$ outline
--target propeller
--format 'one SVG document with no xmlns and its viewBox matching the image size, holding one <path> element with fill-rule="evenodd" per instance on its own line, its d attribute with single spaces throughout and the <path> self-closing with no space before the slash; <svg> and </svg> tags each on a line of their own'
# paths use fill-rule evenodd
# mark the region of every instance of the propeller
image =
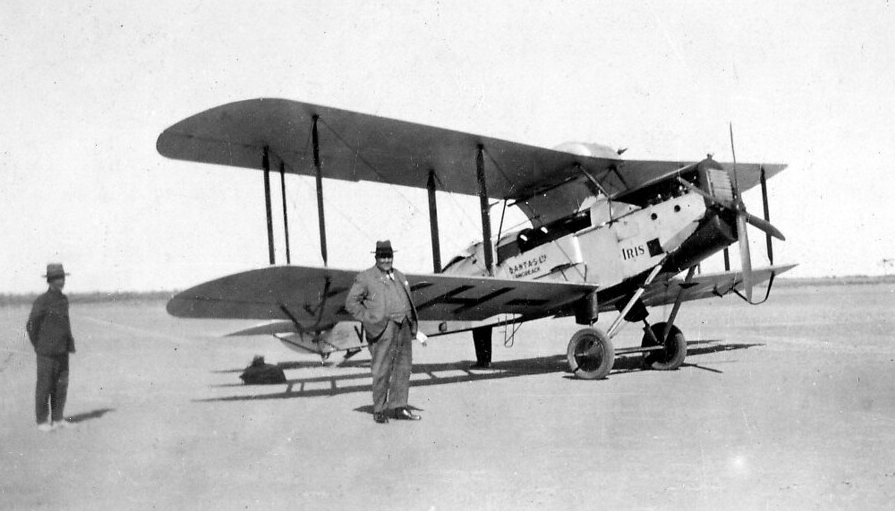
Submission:
<svg viewBox="0 0 895 511">
<path fill-rule="evenodd" d="M 737 215 L 737 224 L 739 248 L 741 263 L 741 269 L 743 276 L 744 289 L 747 300 L 751 302 L 752 298 L 752 290 L 753 282 L 752 275 L 751 256 L 748 239 L 745 216 L 741 215 Z"/>
<path fill-rule="evenodd" d="M 741 269 L 743 276 L 743 281 L 746 300 L 752 302 L 752 291 L 753 281 L 752 277 L 751 256 L 749 245 L 746 225 L 747 221 L 747 213 L 739 191 L 737 174 L 735 150 L 733 138 L 732 123 L 729 123 L 729 130 L 733 162 L 734 186 L 734 200 L 736 201 L 737 225 L 737 230 L 741 263 Z"/>
<path fill-rule="evenodd" d="M 785 240 L 784 234 L 767 221 L 748 213 L 739 191 L 737 179 L 736 159 L 733 138 L 732 124 L 729 125 L 730 133 L 731 147 L 733 158 L 733 200 L 729 201 L 721 199 L 712 195 L 693 184 L 679 177 L 677 181 L 690 190 L 702 196 L 708 200 L 736 214 L 737 231 L 744 287 L 746 299 L 751 302 L 753 282 L 751 256 L 746 225 L 749 224 L 778 239 Z"/>
</svg>

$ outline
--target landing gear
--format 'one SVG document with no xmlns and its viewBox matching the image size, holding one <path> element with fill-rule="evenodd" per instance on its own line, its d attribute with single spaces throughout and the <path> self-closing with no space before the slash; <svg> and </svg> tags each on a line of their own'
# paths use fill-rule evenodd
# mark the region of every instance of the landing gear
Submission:
<svg viewBox="0 0 895 511">
<path fill-rule="evenodd" d="M 570 340 L 567 351 L 567 361 L 572 372 L 578 377 L 584 379 L 604 379 L 613 367 L 615 354 L 643 353 L 644 367 L 659 370 L 675 370 L 681 366 L 687 354 L 687 343 L 681 331 L 673 323 L 684 297 L 684 285 L 682 285 L 667 322 L 662 322 L 651 326 L 647 321 L 648 313 L 640 297 L 662 268 L 662 263 L 653 268 L 643 284 L 627 300 L 618 317 L 614 320 L 607 333 L 593 327 L 580 330 Z M 644 321 L 644 336 L 640 347 L 624 348 L 615 351 L 611 340 L 618 332 L 624 320 L 629 322 Z M 693 276 L 696 267 L 691 267 L 683 284 L 688 284 Z"/>
<path fill-rule="evenodd" d="M 608 335 L 601 330 L 594 328 L 585 328 L 574 334 L 569 343 L 567 351 L 567 361 L 574 374 L 578 377 L 584 379 L 604 379 L 613 367 L 615 354 L 612 342 Z"/>
<path fill-rule="evenodd" d="M 642 341 L 642 348 L 653 348 L 663 345 L 664 349 L 644 352 L 643 367 L 659 370 L 676 370 L 681 366 L 687 354 L 687 344 L 683 334 L 676 326 L 671 325 L 667 335 L 663 342 L 662 337 L 665 333 L 666 323 L 662 322 L 654 325 L 645 327 L 645 334 Z"/>
</svg>

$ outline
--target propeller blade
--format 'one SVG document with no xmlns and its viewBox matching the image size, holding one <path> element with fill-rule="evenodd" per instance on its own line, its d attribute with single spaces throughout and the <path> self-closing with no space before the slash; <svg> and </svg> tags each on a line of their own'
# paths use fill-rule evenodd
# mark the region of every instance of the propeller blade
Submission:
<svg viewBox="0 0 895 511">
<path fill-rule="evenodd" d="M 778 239 L 785 241 L 785 238 L 781 231 L 780 231 L 769 222 L 759 217 L 757 217 L 746 212 L 743 212 L 748 223 L 768 234 Z"/>
<path fill-rule="evenodd" d="M 743 276 L 744 289 L 747 300 L 751 302 L 752 298 L 752 289 L 753 283 L 750 251 L 746 224 L 747 222 L 745 214 L 737 214 L 737 224 L 740 256 L 741 260 L 741 269 Z"/>
</svg>

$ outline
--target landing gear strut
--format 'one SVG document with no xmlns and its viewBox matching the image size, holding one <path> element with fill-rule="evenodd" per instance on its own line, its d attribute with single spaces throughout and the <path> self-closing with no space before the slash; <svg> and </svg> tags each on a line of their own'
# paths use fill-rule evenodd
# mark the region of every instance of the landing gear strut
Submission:
<svg viewBox="0 0 895 511">
<path fill-rule="evenodd" d="M 476 369 L 485 369 L 490 368 L 492 353 L 491 345 L 492 337 L 492 326 L 476 328 L 472 331 L 476 355 L 476 362 L 472 367 Z"/>
</svg>

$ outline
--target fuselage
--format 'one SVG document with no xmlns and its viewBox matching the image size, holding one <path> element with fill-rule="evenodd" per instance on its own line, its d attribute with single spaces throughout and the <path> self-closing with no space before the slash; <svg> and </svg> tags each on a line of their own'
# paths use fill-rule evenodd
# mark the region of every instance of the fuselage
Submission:
<svg viewBox="0 0 895 511">
<path fill-rule="evenodd" d="M 524 229 L 507 234 L 495 241 L 495 262 L 493 277 L 511 279 L 558 280 L 572 282 L 586 282 L 598 285 L 601 292 L 620 286 L 641 275 L 665 260 L 666 270 L 675 273 L 711 255 L 736 240 L 735 234 L 701 196 L 690 192 L 680 191 L 667 197 L 661 197 L 643 206 L 594 197 L 591 205 L 568 217 L 539 227 Z M 443 273 L 470 276 L 488 276 L 482 243 L 476 243 L 446 266 Z"/>
</svg>

